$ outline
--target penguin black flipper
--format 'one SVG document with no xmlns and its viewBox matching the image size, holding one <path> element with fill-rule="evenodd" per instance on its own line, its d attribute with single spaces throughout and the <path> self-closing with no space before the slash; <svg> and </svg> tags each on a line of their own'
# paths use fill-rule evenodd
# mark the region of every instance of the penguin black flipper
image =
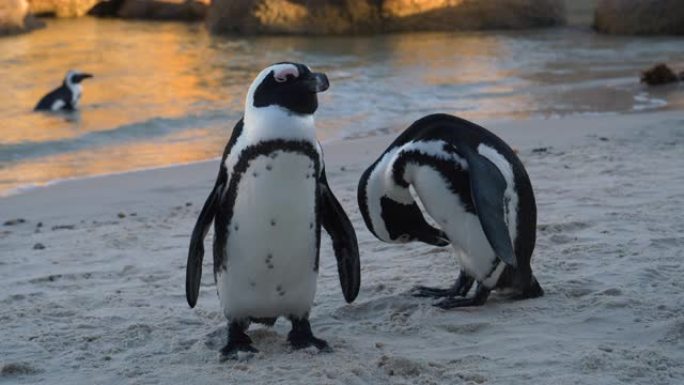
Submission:
<svg viewBox="0 0 684 385">
<path fill-rule="evenodd" d="M 319 181 L 321 214 L 321 221 L 324 228 L 331 237 L 334 251 L 337 261 L 339 277 L 344 297 L 349 304 L 354 301 L 358 294 L 360 286 L 360 262 L 357 238 L 352 224 L 342 207 L 332 192 L 328 184 L 324 167 Z"/>
<path fill-rule="evenodd" d="M 486 237 L 494 251 L 501 260 L 514 268 L 518 265 L 511 238 L 504 216 L 504 195 L 507 185 L 504 177 L 495 164 L 466 145 L 458 147 L 457 151 L 464 156 L 468 164 L 469 181 L 471 186 L 471 196 L 479 219 Z"/>
<path fill-rule="evenodd" d="M 224 150 L 218 175 L 214 187 L 206 200 L 194 227 L 191 237 L 187 261 L 186 272 L 186 299 L 192 309 L 196 304 L 199 293 L 202 271 L 202 265 L 204 253 L 204 247 L 203 242 L 211 224 L 216 216 L 222 194 L 228 178 L 225 161 L 237 139 L 242 132 L 243 123 L 242 118 L 235 126 L 231 137 Z"/>
<path fill-rule="evenodd" d="M 43 97 L 34 108 L 34 111 L 55 111 L 60 110 L 73 111 L 74 109 L 70 102 L 72 98 L 71 91 L 66 87 L 62 86 L 52 91 Z M 60 103 L 56 106 L 55 103 Z"/>
</svg>

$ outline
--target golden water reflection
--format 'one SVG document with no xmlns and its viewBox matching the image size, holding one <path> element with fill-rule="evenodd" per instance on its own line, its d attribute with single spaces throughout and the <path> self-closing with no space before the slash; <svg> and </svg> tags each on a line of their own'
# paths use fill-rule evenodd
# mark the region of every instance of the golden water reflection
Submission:
<svg viewBox="0 0 684 385">
<path fill-rule="evenodd" d="M 234 124 L 242 113 L 245 92 L 253 76 L 264 66 L 281 61 L 299 61 L 328 74 L 332 87 L 321 96 L 317 123 L 320 139 L 360 136 L 375 132 L 401 129 L 426 113 L 449 112 L 476 121 L 601 112 L 629 112 L 653 107 L 666 100 L 671 108 L 684 105 L 681 93 L 642 90 L 633 76 L 657 54 L 662 61 L 684 62 L 681 40 L 604 37 L 573 30 L 520 32 L 424 33 L 353 37 L 211 37 L 201 25 L 86 19 L 49 21 L 48 28 L 25 35 L 0 39 L 0 78 L 10 92 L 0 94 L 0 192 L 26 184 L 42 184 L 53 180 L 189 162 L 219 156 Z M 80 113 L 71 116 L 36 113 L 30 111 L 40 97 L 59 84 L 64 73 L 72 67 L 96 74 L 85 82 Z"/>
</svg>

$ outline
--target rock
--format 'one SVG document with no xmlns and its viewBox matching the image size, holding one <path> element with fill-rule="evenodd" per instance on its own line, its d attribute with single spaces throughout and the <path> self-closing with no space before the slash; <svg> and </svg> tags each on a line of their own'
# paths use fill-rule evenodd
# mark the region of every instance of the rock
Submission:
<svg viewBox="0 0 684 385">
<path fill-rule="evenodd" d="M 99 17 L 116 17 L 120 8 L 123 4 L 125 0 L 103 0 L 98 3 L 92 8 L 88 11 L 88 15 Z"/>
<path fill-rule="evenodd" d="M 641 82 L 652 86 L 666 84 L 676 82 L 679 80 L 677 76 L 667 65 L 663 64 L 658 64 L 646 71 L 642 72 L 641 77 Z"/>
<path fill-rule="evenodd" d="M 41 16 L 52 16 L 62 18 L 80 17 L 86 14 L 99 0 L 29 0 L 30 9 L 33 14 Z"/>
<path fill-rule="evenodd" d="M 564 0 L 345 0 L 319 0 L 314 2 L 305 0 L 213 0 L 207 16 L 207 24 L 210 30 L 217 33 L 261 34 L 265 33 L 288 34 L 346 34 L 409 31 L 504 29 L 542 27 L 556 25 L 564 21 Z"/>
<path fill-rule="evenodd" d="M 118 10 L 117 15 L 122 18 L 129 19 L 175 20 L 189 21 L 200 20 L 204 20 L 209 4 L 209 0 L 123 0 L 123 3 Z"/>
<path fill-rule="evenodd" d="M 42 250 L 46 248 L 44 244 L 40 243 L 36 243 L 35 245 L 34 243 L 33 249 L 36 250 Z"/>
<path fill-rule="evenodd" d="M 594 17 L 594 28 L 600 32 L 614 34 L 647 35 L 664 34 L 684 34 L 684 1 L 680 0 L 600 0 L 597 5 Z"/>
<path fill-rule="evenodd" d="M 0 35 L 20 33 L 26 30 L 25 20 L 28 14 L 29 8 L 28 4 L 26 0 L 3 0 L 0 4 Z"/>
</svg>

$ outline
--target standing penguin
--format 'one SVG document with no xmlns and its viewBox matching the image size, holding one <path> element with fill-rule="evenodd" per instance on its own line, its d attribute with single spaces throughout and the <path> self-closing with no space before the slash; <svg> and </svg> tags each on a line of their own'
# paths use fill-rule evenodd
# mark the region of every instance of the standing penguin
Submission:
<svg viewBox="0 0 684 385">
<path fill-rule="evenodd" d="M 247 94 L 244 117 L 236 125 L 224 151 L 215 185 L 202 209 L 192 234 L 187 263 L 186 294 L 190 307 L 194 307 L 199 293 L 203 253 L 203 240 L 212 221 L 215 225 L 214 253 L 214 275 L 222 309 L 228 320 L 228 344 L 220 351 L 226 358 L 235 358 L 238 351 L 256 352 L 245 332 L 252 321 L 272 325 L 279 316 L 287 317 L 293 325 L 287 339 L 295 349 L 313 346 L 326 351 L 330 350 L 326 341 L 313 336 L 308 319 L 313 302 L 319 265 L 320 231 L 322 225 L 331 236 L 344 298 L 350 303 L 357 297 L 360 284 L 360 266 L 357 239 L 351 222 L 330 189 L 326 179 L 321 148 L 315 136 L 314 113 L 318 108 L 317 93 L 327 90 L 329 84 L 325 73 L 314 73 L 305 65 L 293 63 L 278 63 L 263 70 L 253 82 Z"/>
<path fill-rule="evenodd" d="M 87 73 L 82 73 L 71 69 L 66 75 L 62 85 L 46 95 L 39 101 L 34 110 L 39 111 L 72 111 L 76 110 L 82 94 L 82 87 L 81 82 L 85 79 L 94 77 Z"/>
<path fill-rule="evenodd" d="M 444 298 L 435 305 L 445 309 L 456 307 L 484 305 L 492 289 L 511 289 L 517 299 L 543 296 L 543 291 L 531 271 L 530 262 L 535 243 L 536 232 L 536 205 L 530 180 L 521 162 L 510 147 L 491 132 L 471 122 L 447 114 L 433 114 L 416 121 L 396 139 L 382 155 L 363 174 L 358 185 L 358 203 L 367 227 L 380 240 L 391 243 L 404 243 L 416 240 L 438 246 L 452 244 L 458 255 L 461 271 L 453 286 L 446 289 L 415 287 L 414 296 Z M 438 230 L 427 223 L 411 192 L 411 186 L 427 212 L 442 230 Z M 474 296 L 466 297 L 475 280 L 478 284 Z"/>
</svg>

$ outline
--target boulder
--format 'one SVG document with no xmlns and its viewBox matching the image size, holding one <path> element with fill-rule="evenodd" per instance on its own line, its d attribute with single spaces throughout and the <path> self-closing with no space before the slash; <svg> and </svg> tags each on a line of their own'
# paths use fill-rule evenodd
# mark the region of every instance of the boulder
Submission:
<svg viewBox="0 0 684 385">
<path fill-rule="evenodd" d="M 684 34 L 684 0 L 599 0 L 594 14 L 594 26 L 597 31 L 612 34 L 647 35 L 661 35 L 665 34 L 678 35 Z"/>
<path fill-rule="evenodd" d="M 660 63 L 647 70 L 642 72 L 641 77 L 641 82 L 651 86 L 672 83 L 677 82 L 679 79 L 672 69 L 665 64 Z"/>
<path fill-rule="evenodd" d="M 40 16 L 52 16 L 62 18 L 79 17 L 84 15 L 100 0 L 29 0 L 30 9 L 33 14 Z"/>
<path fill-rule="evenodd" d="M 2 0 L 0 3 L 0 36 L 25 32 L 42 26 L 43 24 L 35 19 L 32 15 L 29 14 L 29 3 L 25 0 Z"/>
<path fill-rule="evenodd" d="M 0 4 L 0 35 L 18 33 L 24 31 L 24 22 L 25 18 L 28 13 L 28 5 L 25 0 L 6 0 Z"/>
<path fill-rule="evenodd" d="M 181 20 L 185 21 L 204 20 L 209 4 L 209 0 L 124 0 L 118 9 L 117 14 L 120 18 L 133 19 L 170 20 Z"/>
<path fill-rule="evenodd" d="M 207 18 L 209 30 L 219 33 L 257 34 L 264 33 L 291 34 L 348 34 L 409 31 L 438 31 L 494 29 L 510 29 L 544 27 L 560 24 L 564 21 L 564 0 L 344 0 L 318 0 L 314 2 L 306 0 L 213 0 Z"/>
</svg>

